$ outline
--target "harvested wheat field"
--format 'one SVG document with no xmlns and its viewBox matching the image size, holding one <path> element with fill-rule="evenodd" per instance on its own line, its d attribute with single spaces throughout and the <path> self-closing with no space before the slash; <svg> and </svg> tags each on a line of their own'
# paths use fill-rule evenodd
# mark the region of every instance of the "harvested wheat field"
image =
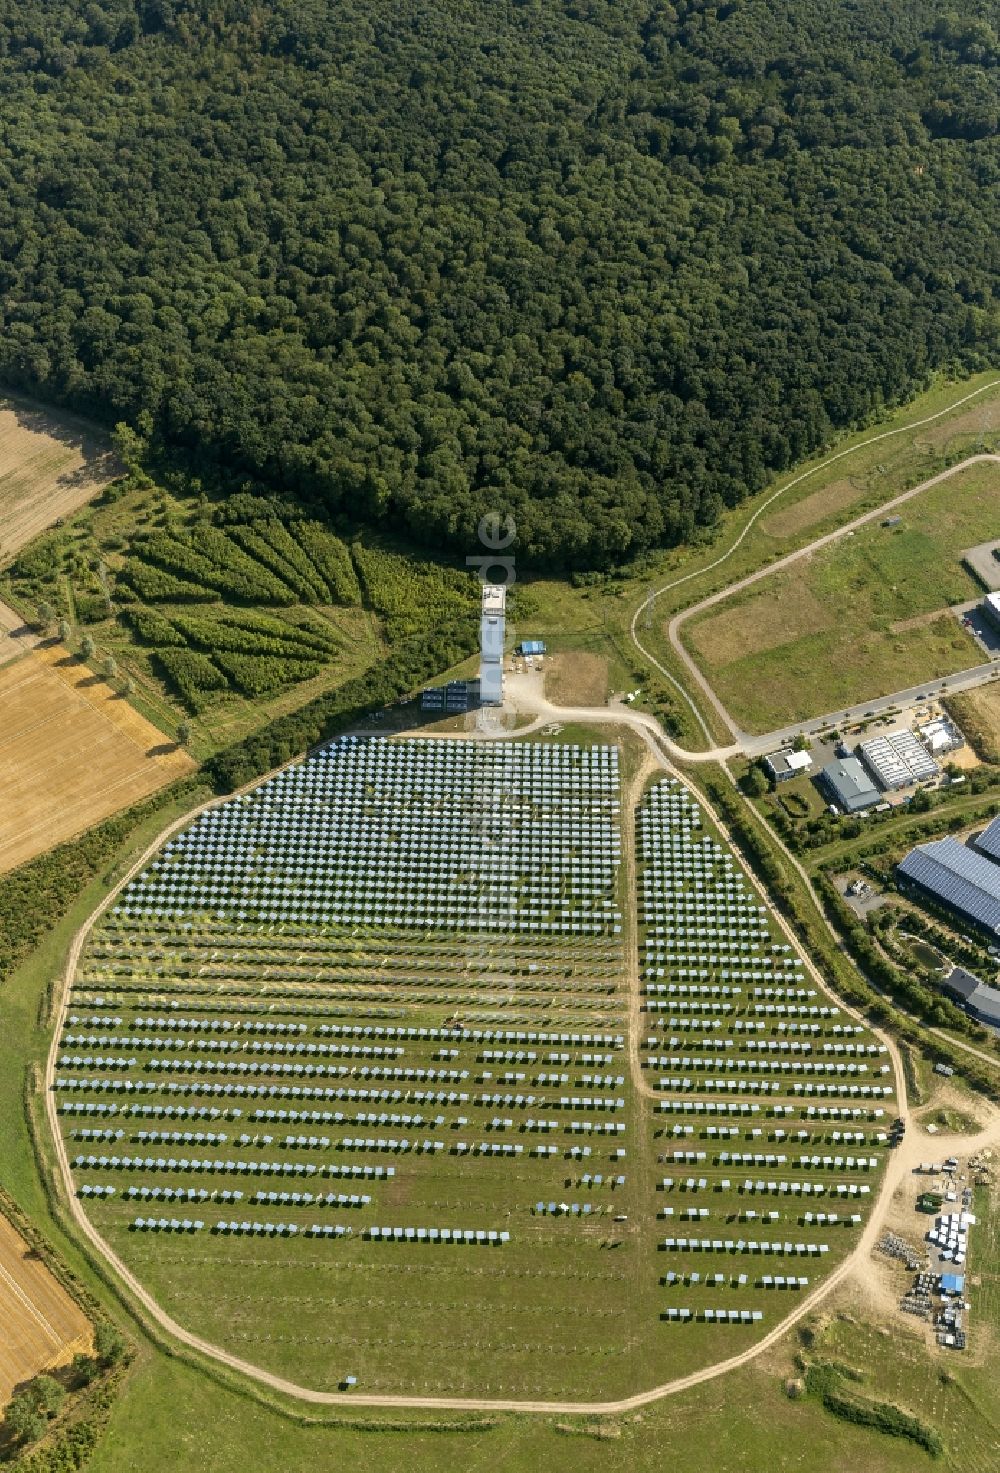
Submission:
<svg viewBox="0 0 1000 1473">
<path fill-rule="evenodd" d="M 90 1323 L 78 1305 L 5 1218 L 0 1216 L 0 1406 L 6 1405 L 16 1387 L 42 1371 L 66 1364 L 78 1353 L 88 1353 L 92 1348 L 92 1333 Z"/>
<path fill-rule="evenodd" d="M 101 491 L 121 470 L 106 441 L 91 427 L 74 416 L 32 406 L 25 401 L 0 398 L 0 566 L 10 562 L 20 549 L 60 518 L 68 516 Z"/>
<path fill-rule="evenodd" d="M 0 668 L 0 872 L 7 871 L 64 841 L 192 770 L 196 764 L 83 664 L 68 656 L 61 645 L 42 645 L 15 663 Z"/>
</svg>

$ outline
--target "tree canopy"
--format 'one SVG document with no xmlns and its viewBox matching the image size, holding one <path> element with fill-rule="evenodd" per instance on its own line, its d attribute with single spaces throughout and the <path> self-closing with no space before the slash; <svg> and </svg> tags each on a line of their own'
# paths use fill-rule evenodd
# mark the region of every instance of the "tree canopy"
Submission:
<svg viewBox="0 0 1000 1473">
<path fill-rule="evenodd" d="M 523 559 L 555 566 L 603 566 L 691 534 L 804 454 L 920 386 L 942 364 L 984 365 L 998 343 L 1000 42 L 988 0 L 721 0 L 165 0 L 0 0 L 0 374 L 10 383 L 104 419 L 142 425 L 201 466 L 220 465 L 363 522 L 386 523 L 430 547 L 473 547 L 481 514 L 513 511 Z"/>
</svg>

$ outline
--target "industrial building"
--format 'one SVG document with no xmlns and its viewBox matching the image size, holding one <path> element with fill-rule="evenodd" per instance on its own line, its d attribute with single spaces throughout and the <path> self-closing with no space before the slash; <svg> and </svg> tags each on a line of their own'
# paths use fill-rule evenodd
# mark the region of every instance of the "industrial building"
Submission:
<svg viewBox="0 0 1000 1473">
<path fill-rule="evenodd" d="M 537 656 L 543 656 L 546 652 L 546 646 L 544 642 L 540 640 L 523 640 L 518 648 L 518 653 L 522 656 L 528 657 Z"/>
<path fill-rule="evenodd" d="M 909 889 L 951 911 L 961 920 L 985 932 L 992 938 L 1000 936 L 1000 865 L 951 837 L 947 837 L 915 848 L 896 867 L 902 889 Z"/>
<path fill-rule="evenodd" d="M 939 775 L 940 767 L 911 730 L 902 729 L 872 738 L 862 743 L 858 749 L 861 759 L 877 784 L 885 791 L 891 791 L 927 781 Z"/>
<path fill-rule="evenodd" d="M 1000 1027 L 1000 989 L 985 983 L 978 977 L 957 966 L 945 980 L 943 985 L 970 1014 L 989 1026 Z"/>
<path fill-rule="evenodd" d="M 847 757 L 836 761 L 823 768 L 817 776 L 817 781 L 832 803 L 844 812 L 850 814 L 863 811 L 878 803 L 880 796 L 879 792 L 871 778 L 857 758 Z"/>
<path fill-rule="evenodd" d="M 503 658 L 505 631 L 505 604 L 506 590 L 503 585 L 483 584 L 481 612 L 479 698 L 482 705 L 497 706 L 503 704 Z"/>
<path fill-rule="evenodd" d="M 1000 863 L 1000 814 L 979 835 L 973 842 L 976 849 L 995 862 Z"/>
<path fill-rule="evenodd" d="M 987 595 L 981 606 L 981 611 L 984 617 L 995 630 L 1000 634 L 1000 593 L 993 592 Z"/>
<path fill-rule="evenodd" d="M 917 734 L 932 757 L 940 757 L 965 745 L 965 738 L 959 728 L 946 717 L 939 717 L 917 728 Z"/>
<path fill-rule="evenodd" d="M 777 784 L 808 772 L 812 765 L 812 759 L 808 752 L 788 749 L 768 755 L 764 759 L 764 764 L 769 774 Z"/>
</svg>

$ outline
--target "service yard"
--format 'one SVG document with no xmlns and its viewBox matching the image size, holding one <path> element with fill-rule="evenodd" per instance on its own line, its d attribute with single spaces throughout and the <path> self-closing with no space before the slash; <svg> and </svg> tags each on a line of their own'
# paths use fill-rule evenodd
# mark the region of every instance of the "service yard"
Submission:
<svg viewBox="0 0 1000 1473">
<path fill-rule="evenodd" d="M 105 683 L 58 645 L 45 645 L 0 669 L 0 708 L 4 716 L 0 739 L 0 873 L 8 871 L 153 792 L 194 767 L 194 762 Z"/>
<path fill-rule="evenodd" d="M 0 566 L 10 562 L 20 549 L 59 519 L 71 514 L 97 494 L 121 471 L 106 443 L 82 421 L 73 416 L 33 406 L 4 397 L 0 401 Z"/>
<path fill-rule="evenodd" d="M 0 1406 L 6 1405 L 17 1386 L 44 1370 L 67 1364 L 75 1354 L 91 1350 L 91 1327 L 81 1309 L 5 1218 L 0 1214 Z"/>
</svg>

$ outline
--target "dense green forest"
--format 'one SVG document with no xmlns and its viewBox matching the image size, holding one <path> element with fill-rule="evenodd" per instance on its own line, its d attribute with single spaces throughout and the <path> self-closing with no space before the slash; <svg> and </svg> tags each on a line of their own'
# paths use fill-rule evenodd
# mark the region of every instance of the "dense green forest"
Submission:
<svg viewBox="0 0 1000 1473">
<path fill-rule="evenodd" d="M 988 0 L 388 0 L 0 0 L 0 378 L 108 421 L 140 422 L 202 473 L 271 485 L 353 522 L 382 522 L 431 547 L 468 548 L 484 510 L 514 510 L 523 559 L 563 566 L 604 565 L 689 535 L 811 449 L 918 387 L 942 364 L 986 365 L 998 349 L 1000 45 Z"/>
</svg>

